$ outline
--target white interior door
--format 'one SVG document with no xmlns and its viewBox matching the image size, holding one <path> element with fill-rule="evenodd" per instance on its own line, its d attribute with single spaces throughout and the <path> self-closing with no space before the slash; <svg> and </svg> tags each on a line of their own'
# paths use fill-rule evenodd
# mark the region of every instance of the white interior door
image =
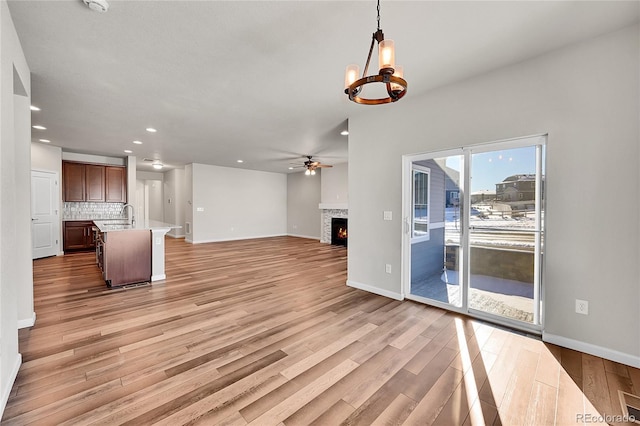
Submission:
<svg viewBox="0 0 640 426">
<path fill-rule="evenodd" d="M 60 222 L 59 217 L 58 176 L 57 172 L 32 171 L 31 176 L 31 199 L 32 221 L 32 255 L 33 259 L 57 255 L 59 252 L 59 230 Z"/>
</svg>

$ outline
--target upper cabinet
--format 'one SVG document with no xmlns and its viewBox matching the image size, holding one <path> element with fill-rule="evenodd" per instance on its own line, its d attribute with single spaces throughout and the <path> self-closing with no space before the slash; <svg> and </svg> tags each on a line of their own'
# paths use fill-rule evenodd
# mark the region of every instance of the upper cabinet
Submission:
<svg viewBox="0 0 640 426">
<path fill-rule="evenodd" d="M 85 165 L 80 163 L 63 162 L 63 201 L 85 201 Z"/>
<path fill-rule="evenodd" d="M 85 201 L 94 202 L 105 202 L 105 166 L 87 164 L 85 167 Z"/>
<path fill-rule="evenodd" d="M 119 166 L 110 166 L 72 162 L 63 161 L 63 201 L 112 202 L 126 202 L 126 168 Z"/>
<path fill-rule="evenodd" d="M 105 169 L 106 176 L 105 193 L 105 198 L 106 202 L 126 202 L 126 169 L 123 167 L 117 167 L 107 166 Z"/>
</svg>

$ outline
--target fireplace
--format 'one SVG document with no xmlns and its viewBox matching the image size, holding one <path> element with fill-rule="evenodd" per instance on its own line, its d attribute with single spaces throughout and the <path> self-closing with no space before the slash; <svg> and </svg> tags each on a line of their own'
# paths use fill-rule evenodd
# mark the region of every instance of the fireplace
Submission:
<svg viewBox="0 0 640 426">
<path fill-rule="evenodd" d="M 335 218 L 331 218 L 331 244 L 336 245 L 347 246 L 347 226 L 348 218 Z"/>
</svg>

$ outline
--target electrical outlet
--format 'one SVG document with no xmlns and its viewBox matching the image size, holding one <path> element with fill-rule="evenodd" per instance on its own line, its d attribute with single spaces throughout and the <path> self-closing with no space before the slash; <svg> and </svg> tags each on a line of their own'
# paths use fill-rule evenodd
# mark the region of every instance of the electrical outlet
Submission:
<svg viewBox="0 0 640 426">
<path fill-rule="evenodd" d="M 391 274 L 392 272 L 392 268 L 391 264 L 386 264 L 385 267 L 385 271 L 387 274 Z"/>
<path fill-rule="evenodd" d="M 383 214 L 383 219 L 387 221 L 388 221 L 392 220 L 392 211 L 384 211 Z"/>
<path fill-rule="evenodd" d="M 575 305 L 576 303 L 575 309 L 576 313 L 582 314 L 584 315 L 588 315 L 588 301 L 577 299 L 576 300 Z"/>
</svg>

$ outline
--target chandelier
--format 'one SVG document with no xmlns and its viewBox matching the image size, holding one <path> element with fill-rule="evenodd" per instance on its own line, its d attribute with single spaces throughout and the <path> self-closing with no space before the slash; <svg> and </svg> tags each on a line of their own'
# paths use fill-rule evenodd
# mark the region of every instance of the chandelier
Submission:
<svg viewBox="0 0 640 426">
<path fill-rule="evenodd" d="M 372 105 L 376 105 L 394 102 L 400 99 L 406 94 L 407 88 L 407 83 L 403 76 L 403 67 L 395 65 L 395 52 L 393 40 L 385 40 L 384 35 L 380 27 L 380 0 L 377 0 L 377 31 L 373 34 L 371 44 L 362 77 L 358 79 L 359 71 L 358 65 L 349 65 L 346 70 L 345 79 L 345 94 L 347 94 L 350 100 L 360 104 Z M 381 83 L 386 85 L 386 89 L 387 97 L 373 98 L 366 98 L 360 95 L 364 86 L 373 83 Z M 377 41 L 378 47 L 379 70 L 377 75 L 366 76 L 368 71 L 374 46 Z"/>
</svg>

